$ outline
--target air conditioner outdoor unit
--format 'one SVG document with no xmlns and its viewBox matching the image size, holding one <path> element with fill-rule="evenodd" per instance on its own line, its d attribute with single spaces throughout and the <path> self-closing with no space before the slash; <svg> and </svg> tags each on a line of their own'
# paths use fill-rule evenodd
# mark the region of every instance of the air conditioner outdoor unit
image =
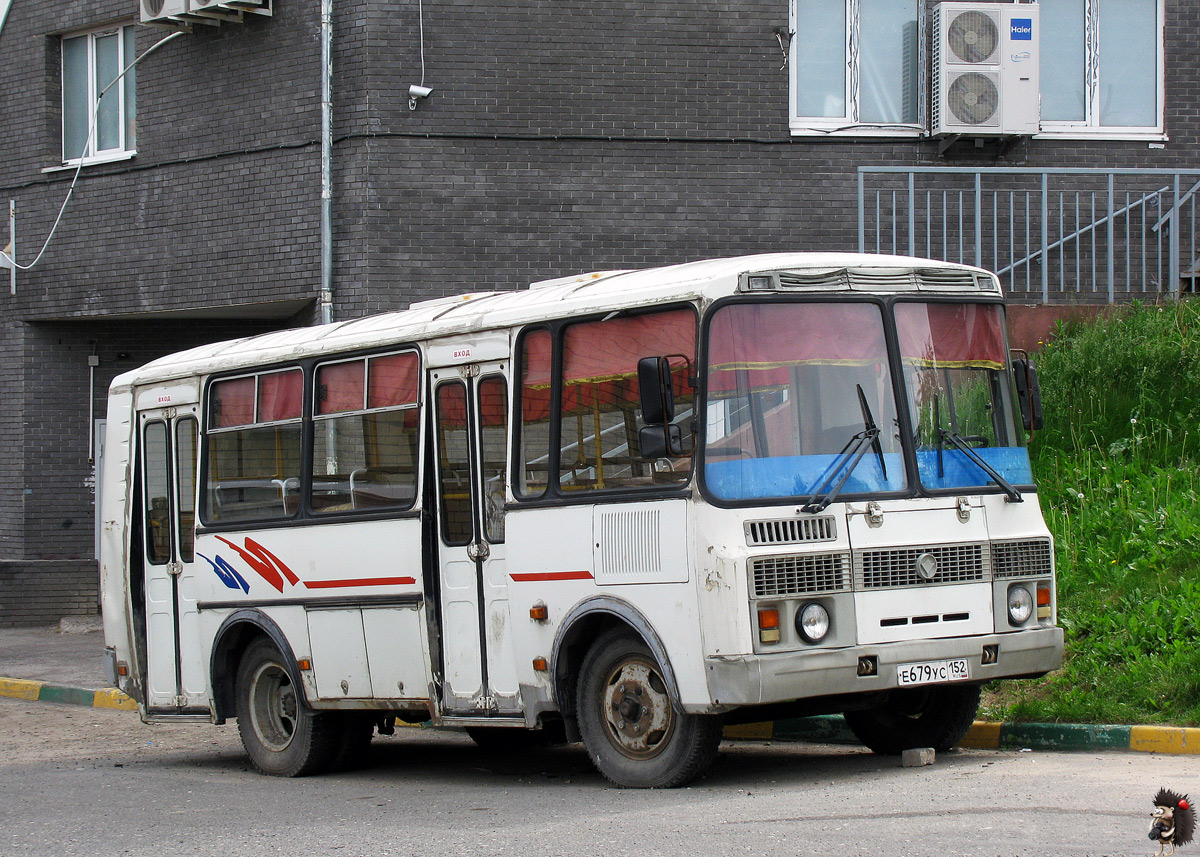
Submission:
<svg viewBox="0 0 1200 857">
<path fill-rule="evenodd" d="M 1039 7 L 1031 3 L 944 2 L 935 6 L 934 23 L 932 115 L 933 135 L 1011 136 L 1038 133 L 1040 118 L 1039 69 Z"/>
<path fill-rule="evenodd" d="M 141 23 L 167 22 L 186 14 L 189 10 L 189 0 L 140 0 L 140 19 Z"/>
</svg>

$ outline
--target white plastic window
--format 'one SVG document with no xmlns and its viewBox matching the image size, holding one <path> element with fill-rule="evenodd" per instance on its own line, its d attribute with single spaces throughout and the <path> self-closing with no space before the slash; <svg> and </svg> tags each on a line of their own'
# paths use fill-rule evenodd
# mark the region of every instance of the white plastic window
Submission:
<svg viewBox="0 0 1200 857">
<path fill-rule="evenodd" d="M 62 158 L 64 163 L 106 159 L 130 154 L 135 148 L 136 87 L 134 69 L 130 69 L 120 81 L 109 86 L 135 58 L 134 27 L 127 26 L 62 38 Z"/>
<path fill-rule="evenodd" d="M 924 2 L 920 0 L 792 0 L 791 13 L 793 34 L 789 62 L 791 69 L 791 127 L 793 134 L 914 135 L 922 131 L 923 49 Z"/>
<path fill-rule="evenodd" d="M 1140 137 L 1160 137 L 1163 133 L 1163 38 L 1164 0 L 1041 0 L 1041 81 L 1043 133 L 1067 136 Z"/>
</svg>

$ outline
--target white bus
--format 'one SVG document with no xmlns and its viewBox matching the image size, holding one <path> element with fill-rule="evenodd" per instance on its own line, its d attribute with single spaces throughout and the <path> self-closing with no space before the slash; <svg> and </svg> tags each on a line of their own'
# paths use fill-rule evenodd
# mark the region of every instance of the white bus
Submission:
<svg viewBox="0 0 1200 857">
<path fill-rule="evenodd" d="M 377 729 L 389 733 L 396 720 L 465 727 L 482 744 L 581 739 L 599 772 L 621 787 L 669 787 L 688 782 L 712 763 L 724 724 L 842 712 L 855 735 L 878 753 L 955 745 L 972 722 L 984 681 L 1042 675 L 1061 663 L 1051 538 L 1040 513 L 1024 441 L 1041 414 L 1035 379 L 1026 360 L 1009 361 L 999 281 L 982 269 L 906 258 L 841 254 L 776 254 L 698 262 L 650 270 L 592 273 L 535 284 L 527 290 L 467 294 L 418 303 L 406 311 L 204 346 L 155 361 L 116 379 L 110 389 L 102 514 L 102 584 L 108 664 L 115 683 L 138 702 L 143 720 L 224 722 L 234 717 L 249 757 L 264 773 L 294 777 L 352 763 Z"/>
</svg>

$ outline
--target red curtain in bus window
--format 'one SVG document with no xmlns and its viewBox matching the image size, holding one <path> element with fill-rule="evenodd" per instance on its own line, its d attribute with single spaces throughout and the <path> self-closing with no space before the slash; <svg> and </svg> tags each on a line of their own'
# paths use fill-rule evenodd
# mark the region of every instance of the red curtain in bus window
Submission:
<svg viewBox="0 0 1200 857">
<path fill-rule="evenodd" d="M 259 379 L 257 422 L 269 422 L 301 418 L 303 396 L 302 383 L 302 371 L 298 369 L 260 375 Z"/>
<path fill-rule="evenodd" d="M 224 428 L 252 424 L 254 420 L 255 390 L 255 377 L 246 377 L 217 382 L 212 385 L 210 394 L 212 409 L 210 428 Z"/>
<path fill-rule="evenodd" d="M 548 330 L 533 330 L 521 339 L 522 383 L 521 398 L 522 420 L 525 423 L 539 423 L 549 419 L 549 411 L 552 357 L 552 339 Z"/>
<path fill-rule="evenodd" d="M 1005 367 L 1006 357 L 1001 313 L 999 306 L 974 304 L 899 303 L 895 309 L 902 358 L 906 362 L 929 366 L 1001 370 Z"/>
<path fill-rule="evenodd" d="M 710 326 L 709 349 L 709 389 L 716 395 L 737 390 L 737 371 L 753 371 L 752 386 L 756 389 L 787 386 L 791 367 L 804 364 L 865 364 L 887 359 L 880 309 L 872 304 L 764 304 L 732 304 L 717 311 Z"/>
<path fill-rule="evenodd" d="M 368 408 L 377 408 L 415 404 L 418 397 L 418 356 L 412 352 L 398 354 L 372 358 L 369 362 L 368 397 Z"/>
<path fill-rule="evenodd" d="M 651 356 L 682 355 L 693 362 L 695 354 L 695 315 L 691 310 L 682 309 L 573 325 L 565 331 L 563 346 L 563 369 L 564 373 L 563 414 L 571 413 L 582 407 L 590 411 L 596 400 L 608 402 L 619 400 L 636 402 L 638 397 L 637 363 L 640 358 Z M 689 394 L 683 389 L 688 375 L 686 365 L 681 361 L 674 376 L 677 395 Z M 590 385 L 586 393 L 581 392 L 580 385 Z"/>
<path fill-rule="evenodd" d="M 361 410 L 364 406 L 364 385 L 366 365 L 363 360 L 351 361 L 324 365 L 318 368 L 316 379 L 316 413 L 322 415 L 354 410 Z"/>
<path fill-rule="evenodd" d="M 478 392 L 480 412 L 480 420 L 483 428 L 501 428 L 506 426 L 507 420 L 507 386 L 503 378 L 495 377 L 487 377 L 479 385 Z"/>
</svg>

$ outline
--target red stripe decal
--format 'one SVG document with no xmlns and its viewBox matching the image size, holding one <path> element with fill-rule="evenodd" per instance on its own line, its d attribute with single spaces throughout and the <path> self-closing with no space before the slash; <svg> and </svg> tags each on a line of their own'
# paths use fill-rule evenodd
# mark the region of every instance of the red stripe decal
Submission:
<svg viewBox="0 0 1200 857">
<path fill-rule="evenodd" d="M 407 585 L 415 584 L 415 578 L 409 577 L 398 577 L 394 578 L 374 578 L 320 581 L 308 581 L 304 582 L 305 587 L 311 589 L 370 586 Z"/>
<path fill-rule="evenodd" d="M 511 579 L 518 582 L 539 581 L 584 580 L 593 580 L 593 574 L 585 570 L 583 571 L 548 572 L 538 573 L 514 573 L 510 575 Z"/>
</svg>

